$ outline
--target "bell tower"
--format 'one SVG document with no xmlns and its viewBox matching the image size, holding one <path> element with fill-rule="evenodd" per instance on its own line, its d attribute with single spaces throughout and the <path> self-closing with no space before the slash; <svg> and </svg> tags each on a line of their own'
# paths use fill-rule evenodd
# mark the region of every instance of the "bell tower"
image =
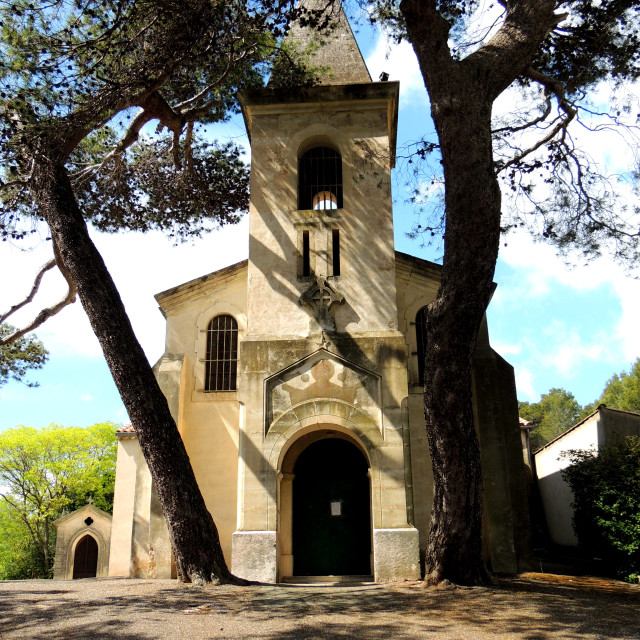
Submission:
<svg viewBox="0 0 640 640">
<path fill-rule="evenodd" d="M 335 28 L 315 48 L 310 64 L 323 70 L 319 85 L 308 88 L 280 89 L 269 88 L 240 95 L 252 151 L 248 308 L 248 335 L 307 336 L 329 331 L 353 334 L 397 329 L 394 250 L 390 174 L 395 158 L 398 82 L 372 82 L 348 23 L 341 8 L 334 18 Z M 300 48 L 319 34 L 308 28 L 293 27 L 290 37 Z"/>
<path fill-rule="evenodd" d="M 246 578 L 273 581 L 295 575 L 301 566 L 317 566 L 312 558 L 300 559 L 306 545 L 296 540 L 296 504 L 304 503 L 294 477 L 304 475 L 297 461 L 317 440 L 346 439 L 366 460 L 365 524 L 347 524 L 345 530 L 367 528 L 365 557 L 370 558 L 370 573 L 380 580 L 413 579 L 418 575 L 418 533 L 409 521 L 412 504 L 408 443 L 403 421 L 403 404 L 407 395 L 406 345 L 398 324 L 390 171 L 394 167 L 399 86 L 396 82 L 372 82 L 350 27 L 339 3 L 335 3 L 329 34 L 321 36 L 309 27 L 293 26 L 288 37 L 302 51 L 312 42 L 311 66 L 321 70 L 320 81 L 312 87 L 268 88 L 241 93 L 240 100 L 252 151 L 247 307 L 247 329 L 240 346 L 238 397 L 242 406 L 239 438 L 238 523 L 233 538 L 233 572 Z M 349 517 L 340 495 L 319 507 L 329 526 Z M 303 0 L 303 6 L 312 9 L 325 6 L 320 0 Z M 328 483 L 332 475 L 330 458 L 325 465 Z M 331 443 L 324 443 L 317 451 L 333 451 Z M 322 469 L 322 459 L 312 458 Z"/>
</svg>

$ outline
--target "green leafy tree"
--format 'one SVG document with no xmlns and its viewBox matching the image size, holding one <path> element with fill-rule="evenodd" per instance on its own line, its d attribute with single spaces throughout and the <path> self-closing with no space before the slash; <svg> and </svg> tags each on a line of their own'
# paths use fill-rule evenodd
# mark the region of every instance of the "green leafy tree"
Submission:
<svg viewBox="0 0 640 640">
<path fill-rule="evenodd" d="M 571 487 L 574 495 L 573 529 L 581 546 L 605 560 L 604 566 L 614 573 L 635 583 L 640 576 L 640 437 L 628 437 L 623 444 L 606 446 L 598 452 L 576 450 L 566 453 L 572 465 L 562 471 L 563 477 Z"/>
<path fill-rule="evenodd" d="M 36 383 L 24 381 L 28 371 L 42 368 L 48 358 L 48 353 L 43 344 L 34 336 L 26 336 L 5 345 L 0 345 L 0 387 L 11 379 L 23 382 L 31 387 L 38 385 Z M 15 328 L 5 323 L 0 325 L 0 338 L 15 332 Z"/>
<path fill-rule="evenodd" d="M 609 407 L 635 412 L 640 412 L 640 358 L 638 358 L 632 366 L 628 373 L 614 374 L 607 383 L 600 399 L 597 404 L 605 404 Z"/>
<path fill-rule="evenodd" d="M 0 441 L 0 537 L 11 541 L 12 552 L 4 542 L 3 563 L 5 574 L 14 577 L 50 577 L 53 564 L 53 550 L 55 546 L 55 533 L 52 522 L 66 510 L 72 510 L 86 503 L 88 497 L 93 497 L 97 507 L 109 512 L 112 508 L 117 444 L 115 436 L 117 425 L 105 423 L 86 428 L 52 426 L 39 430 L 29 427 L 21 427 L 0 432 Z M 6 553 L 16 561 L 7 561 Z"/>
<path fill-rule="evenodd" d="M 600 398 L 585 406 L 582 410 L 579 419 L 583 419 L 595 411 L 599 405 L 605 404 L 607 407 L 640 413 L 640 358 L 635 361 L 630 370 L 629 373 L 623 372 L 619 374 L 614 374 L 607 382 Z"/>
<path fill-rule="evenodd" d="M 407 38 L 414 48 L 429 97 L 437 141 L 427 141 L 417 147 L 417 156 L 436 152 L 441 173 L 424 176 L 423 183 L 442 184 L 441 201 L 445 207 L 431 206 L 432 216 L 420 229 L 430 237 L 444 231 L 441 287 L 425 315 L 425 418 L 434 476 L 434 496 L 426 559 L 428 583 L 448 580 L 472 585 L 488 579 L 482 556 L 482 473 L 472 405 L 472 360 L 478 332 L 493 291 L 493 280 L 502 231 L 524 224 L 562 249 L 576 246 L 587 256 L 610 250 L 633 263 L 638 255 L 639 228 L 632 208 L 615 207 L 616 178 L 593 166 L 571 131 L 587 131 L 589 124 L 582 121 L 596 110 L 590 102 L 591 91 L 606 81 L 621 90 L 640 75 L 640 5 L 632 0 L 500 0 L 496 3 L 482 3 L 472 0 L 376 0 L 373 15 L 394 27 L 397 38 Z M 511 86 L 519 87 L 527 108 L 513 110 L 501 123 L 492 120 L 495 101 Z M 633 126 L 635 115 L 622 108 L 600 115 L 604 126 L 616 126 L 627 113 Z M 511 195 L 513 200 L 503 208 L 502 199 Z"/>
<path fill-rule="evenodd" d="M 57 267 L 68 282 L 68 293 L 55 307 L 43 310 L 31 324 L 1 341 L 13 341 L 78 297 L 87 314 L 136 432 L 167 522 L 179 577 L 185 581 L 210 582 L 235 581 L 224 561 L 217 530 L 200 492 L 189 459 L 166 401 L 134 333 L 113 280 L 87 231 L 87 220 L 106 230 L 159 228 L 184 237 L 236 219 L 236 210 L 246 208 L 248 175 L 234 146 L 216 145 L 200 134 L 200 126 L 222 122 L 237 106 L 237 89 L 257 87 L 262 81 L 265 62 L 277 52 L 276 42 L 293 13 L 293 0 L 213 2 L 209 0 L 87 0 L 0 0 L 0 152 L 2 171 L 0 189 L 0 235 L 17 242 L 29 235 L 37 219 L 47 223 L 54 257 L 36 277 L 35 288 L 45 269 Z"/>
<path fill-rule="evenodd" d="M 44 556 L 41 550 L 33 541 L 28 528 L 22 520 L 18 519 L 9 504 L 0 498 L 0 580 L 9 580 L 43 578 L 50 578 L 50 573 L 44 562 Z M 55 534 L 49 537 L 48 556 L 53 557 L 55 550 Z"/>
<path fill-rule="evenodd" d="M 518 402 L 520 416 L 536 424 L 531 432 L 531 446 L 534 451 L 572 427 L 578 420 L 582 408 L 572 393 L 560 388 L 551 388 L 547 394 L 542 394 L 541 399 L 538 403 Z"/>
</svg>

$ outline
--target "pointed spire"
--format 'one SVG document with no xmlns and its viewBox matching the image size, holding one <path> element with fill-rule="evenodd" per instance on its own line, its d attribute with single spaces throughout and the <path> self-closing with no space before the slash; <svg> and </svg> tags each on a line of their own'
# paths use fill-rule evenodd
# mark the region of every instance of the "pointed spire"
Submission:
<svg viewBox="0 0 640 640">
<path fill-rule="evenodd" d="M 287 38 L 295 44 L 296 48 L 301 52 L 310 47 L 310 66 L 322 68 L 318 85 L 336 85 L 372 82 L 371 78 L 340 1 L 328 2 L 324 0 L 300 0 L 299 5 L 305 9 L 317 11 L 324 9 L 320 22 L 326 17 L 329 25 L 321 34 L 311 26 L 301 26 L 297 21 L 292 24 Z"/>
</svg>

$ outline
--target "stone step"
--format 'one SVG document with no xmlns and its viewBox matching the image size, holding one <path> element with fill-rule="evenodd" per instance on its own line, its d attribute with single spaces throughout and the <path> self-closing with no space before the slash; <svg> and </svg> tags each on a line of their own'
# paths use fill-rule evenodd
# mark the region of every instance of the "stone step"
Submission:
<svg viewBox="0 0 640 640">
<path fill-rule="evenodd" d="M 346 583 L 353 584 L 371 583 L 374 581 L 371 575 L 331 575 L 327 576 L 289 576 L 283 577 L 280 581 L 281 583 L 290 584 L 342 584 Z"/>
</svg>

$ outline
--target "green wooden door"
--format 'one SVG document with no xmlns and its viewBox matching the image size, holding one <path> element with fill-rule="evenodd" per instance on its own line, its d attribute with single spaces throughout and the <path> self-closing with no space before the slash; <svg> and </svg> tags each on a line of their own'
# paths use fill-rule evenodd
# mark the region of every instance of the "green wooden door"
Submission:
<svg viewBox="0 0 640 640">
<path fill-rule="evenodd" d="M 293 539 L 294 575 L 302 576 L 317 575 L 370 575 L 371 530 L 370 523 L 370 496 L 367 461 L 359 449 L 354 445 L 342 439 L 329 438 L 312 443 L 299 456 L 294 468 L 293 495 Z"/>
</svg>

